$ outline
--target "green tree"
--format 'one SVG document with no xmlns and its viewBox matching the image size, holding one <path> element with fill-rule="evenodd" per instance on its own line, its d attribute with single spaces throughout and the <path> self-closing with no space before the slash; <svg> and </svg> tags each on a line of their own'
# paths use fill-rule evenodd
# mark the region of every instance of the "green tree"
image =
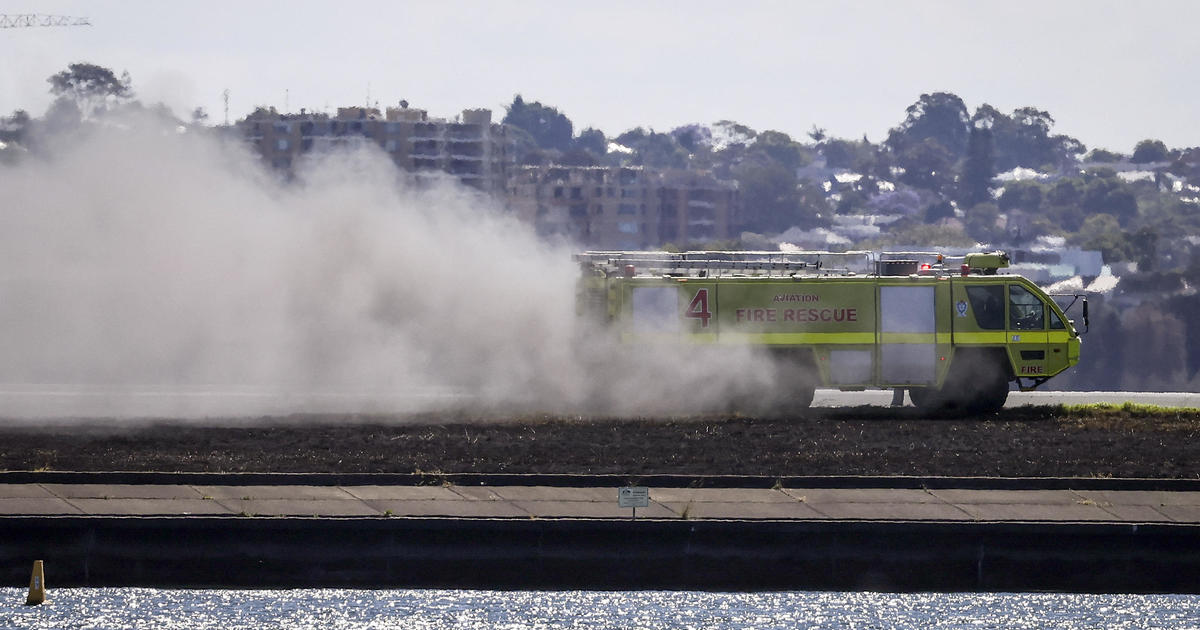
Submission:
<svg viewBox="0 0 1200 630">
<path fill-rule="evenodd" d="M 1032 107 L 1024 107 L 1014 110 L 1011 116 L 1004 114 L 989 105 L 985 104 L 977 108 L 973 120 L 977 122 L 984 121 L 989 124 L 993 134 L 995 167 L 996 172 L 1005 172 L 1017 167 L 1038 169 L 1044 167 L 1060 168 L 1075 161 L 1087 148 L 1077 140 L 1066 135 L 1052 135 L 1051 131 L 1055 121 L 1048 112 Z"/>
<path fill-rule="evenodd" d="M 50 92 L 60 99 L 68 99 L 73 101 L 85 118 L 93 116 L 110 107 L 132 98 L 133 94 L 129 74 L 124 72 L 119 79 L 109 68 L 83 62 L 70 64 L 67 69 L 51 76 L 46 80 L 51 84 Z"/>
<path fill-rule="evenodd" d="M 841 215 L 868 214 L 868 196 L 863 191 L 853 188 L 841 193 L 835 208 L 835 213 Z"/>
<path fill-rule="evenodd" d="M 795 169 L 809 163 L 811 159 L 804 147 L 791 139 L 788 134 L 776 131 L 767 130 L 758 134 L 752 149 L 764 151 L 772 158 L 784 166 L 790 168 Z"/>
<path fill-rule="evenodd" d="M 617 142 L 634 150 L 634 156 L 632 162 L 637 165 L 655 168 L 686 168 L 688 163 L 688 153 L 677 141 L 674 136 L 668 133 L 659 133 L 652 130 L 648 131 L 638 128 L 624 133 L 617 138 Z"/>
<path fill-rule="evenodd" d="M 1099 148 L 1091 150 L 1086 159 L 1091 162 L 1108 163 L 1114 163 L 1119 162 L 1124 158 L 1121 154 Z"/>
<path fill-rule="evenodd" d="M 792 226 L 810 224 L 815 217 L 805 215 L 800 186 L 793 169 L 788 168 L 762 152 L 751 156 L 733 167 L 733 173 L 739 183 L 746 229 L 757 232 L 781 232 Z"/>
<path fill-rule="evenodd" d="M 994 158 L 994 146 L 990 120 L 975 120 L 971 126 L 963 172 L 962 189 L 959 200 L 969 206 L 990 200 L 991 196 L 990 186 L 995 175 Z"/>
<path fill-rule="evenodd" d="M 896 156 L 897 165 L 904 169 L 904 173 L 899 177 L 901 181 L 913 187 L 928 189 L 941 194 L 955 179 L 954 166 L 954 156 L 939 142 L 932 138 L 926 138 L 923 142 L 909 147 Z"/>
<path fill-rule="evenodd" d="M 1044 218 L 1052 225 L 1066 232 L 1077 232 L 1080 228 L 1086 216 L 1082 208 L 1076 203 L 1071 204 L 1057 205 L 1052 205 L 1043 208 Z"/>
<path fill-rule="evenodd" d="M 856 152 L 852 143 L 842 139 L 832 139 L 825 142 L 821 145 L 820 150 L 826 161 L 826 165 L 830 168 L 839 168 L 848 169 L 853 167 Z"/>
<path fill-rule="evenodd" d="M 573 145 L 575 149 L 586 151 L 596 156 L 603 157 L 607 152 L 607 140 L 604 133 L 597 129 L 589 127 L 580 132 L 579 136 L 574 140 Z"/>
<path fill-rule="evenodd" d="M 1084 249 L 1092 249 L 1101 251 L 1104 261 L 1109 263 L 1118 262 L 1129 259 L 1129 243 L 1125 237 L 1118 220 L 1115 216 L 1101 213 L 1087 217 L 1083 222 L 1075 239 Z"/>
<path fill-rule="evenodd" d="M 994 203 L 981 203 L 966 209 L 964 225 L 966 232 L 970 237 L 982 242 L 990 242 L 995 241 L 1004 236 L 1003 231 L 998 225 L 1000 210 Z"/>
<path fill-rule="evenodd" d="M 1138 208 L 1137 198 L 1129 185 L 1124 183 L 1110 171 L 1092 177 L 1086 184 L 1081 203 L 1083 210 L 1090 215 L 1101 214 L 1106 214 L 1114 216 L 1120 221 L 1121 225 L 1126 225 L 1137 216 Z"/>
<path fill-rule="evenodd" d="M 1047 197 L 1049 202 L 1053 205 L 1069 205 L 1078 204 L 1082 198 L 1081 182 L 1076 179 L 1060 179 L 1050 190 Z"/>
<path fill-rule="evenodd" d="M 640 143 L 644 141 L 648 134 L 646 130 L 641 127 L 636 127 L 620 134 L 615 138 L 615 142 L 629 148 L 633 148 Z"/>
<path fill-rule="evenodd" d="M 929 140 L 935 141 L 950 153 L 952 161 L 964 155 L 968 144 L 970 116 L 964 103 L 958 96 L 947 92 L 937 92 L 932 94 L 922 94 L 918 100 L 906 109 L 906 119 L 900 126 L 890 131 L 887 143 L 895 153 L 901 154 L 918 145 L 924 144 Z"/>
<path fill-rule="evenodd" d="M 519 127 L 511 127 L 507 133 L 507 142 L 516 162 L 525 165 L 539 165 L 547 162 L 546 153 L 539 147 L 537 142 L 529 132 Z"/>
<path fill-rule="evenodd" d="M 679 145 L 691 154 L 694 154 L 705 150 L 711 145 L 712 137 L 712 132 L 708 127 L 696 124 L 691 124 L 679 127 L 671 131 L 671 135 L 675 138 Z"/>
<path fill-rule="evenodd" d="M 928 224 L 932 224 L 946 218 L 952 218 L 956 217 L 953 205 L 948 201 L 943 200 L 932 204 L 926 208 L 924 215 L 924 222 Z"/>
<path fill-rule="evenodd" d="M 1127 236 L 1131 258 L 1137 263 L 1139 272 L 1147 272 L 1154 271 L 1156 267 L 1159 237 L 1158 232 L 1151 227 L 1142 227 Z"/>
<path fill-rule="evenodd" d="M 864 174 L 873 173 L 876 160 L 877 147 L 866 141 L 855 141 L 834 138 L 826 140 L 820 147 L 820 151 L 825 158 L 827 167 L 847 169 Z"/>
<path fill-rule="evenodd" d="M 1031 181 L 1021 181 L 1008 184 L 997 201 L 1000 209 L 1005 211 L 1016 209 L 1032 212 L 1038 211 L 1041 207 L 1043 199 L 1043 192 L 1041 186 Z"/>
<path fill-rule="evenodd" d="M 1169 152 L 1165 144 L 1159 140 L 1146 139 L 1137 143 L 1129 161 L 1140 164 L 1165 161 L 1169 159 Z"/>
<path fill-rule="evenodd" d="M 924 248 L 945 247 L 968 248 L 976 242 L 959 227 L 955 226 L 940 226 L 915 223 L 902 226 L 891 230 L 877 239 L 860 245 L 863 249 L 880 249 L 893 248 L 899 246 L 916 246 Z"/>
<path fill-rule="evenodd" d="M 570 120 L 555 108 L 536 101 L 527 104 L 519 94 L 514 97 L 512 104 L 508 106 L 506 114 L 502 122 L 522 129 L 529 133 L 540 148 L 567 151 L 571 148 L 573 133 L 573 126 Z"/>
</svg>

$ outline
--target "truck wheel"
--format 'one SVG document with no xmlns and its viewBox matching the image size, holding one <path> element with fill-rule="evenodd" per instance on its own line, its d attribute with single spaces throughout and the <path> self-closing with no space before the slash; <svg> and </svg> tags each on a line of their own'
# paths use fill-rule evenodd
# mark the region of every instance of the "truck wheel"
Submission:
<svg viewBox="0 0 1200 630">
<path fill-rule="evenodd" d="M 915 407 L 922 409 L 928 409 L 931 402 L 931 398 L 936 392 L 930 388 L 926 387 L 910 387 L 908 390 L 909 397 Z"/>
<path fill-rule="evenodd" d="M 980 366 L 973 383 L 973 396 L 968 405 L 968 409 L 974 412 L 991 413 L 1000 410 L 1006 402 L 1009 390 L 1009 382 L 1006 371 L 995 362 L 989 362 Z"/>
<path fill-rule="evenodd" d="M 775 384 L 773 394 L 765 397 L 768 406 L 775 412 L 796 412 L 808 409 L 812 404 L 818 379 L 816 369 L 813 365 L 810 357 L 802 354 L 779 355 L 775 359 Z"/>
<path fill-rule="evenodd" d="M 914 405 L 920 410 L 933 412 L 948 412 L 959 411 L 965 408 L 965 402 L 962 398 L 960 390 L 953 385 L 948 379 L 942 388 L 926 387 L 915 387 L 909 388 L 909 395 Z"/>
<path fill-rule="evenodd" d="M 789 395 L 782 402 L 784 407 L 793 410 L 801 410 L 810 408 L 815 395 L 815 385 L 811 382 L 800 382 L 795 384 L 794 389 L 790 390 Z"/>
<path fill-rule="evenodd" d="M 1007 372 L 994 357 L 980 354 L 962 356 L 957 359 L 941 388 L 924 387 L 920 388 L 910 388 L 910 397 L 918 408 L 929 411 L 954 412 L 990 413 L 1002 408 L 1007 398 L 1009 384 Z"/>
</svg>

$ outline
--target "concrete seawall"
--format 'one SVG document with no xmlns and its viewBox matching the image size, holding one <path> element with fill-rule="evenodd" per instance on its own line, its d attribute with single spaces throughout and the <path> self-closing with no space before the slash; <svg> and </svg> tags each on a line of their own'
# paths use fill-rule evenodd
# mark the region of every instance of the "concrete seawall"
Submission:
<svg viewBox="0 0 1200 630">
<path fill-rule="evenodd" d="M 49 583 L 59 586 L 296 587 L 348 586 L 389 587 L 651 589 L 788 589 L 981 591 L 1196 592 L 1200 583 L 1200 533 L 1196 527 L 1168 525 L 733 521 L 623 521 L 601 520 L 235 518 L 16 517 L 0 519 L 0 562 L 6 584 L 24 583 L 32 559 L 45 559 Z"/>
<path fill-rule="evenodd" d="M 1200 495 L 1194 484 L 1132 480 L 1053 480 L 1019 491 L 1019 480 L 948 480 L 901 483 L 858 479 L 846 484 L 810 479 L 806 488 L 766 487 L 758 480 L 736 489 L 728 478 L 721 488 L 651 487 L 651 505 L 634 520 L 616 505 L 616 487 L 561 477 L 553 487 L 544 479 L 492 478 L 509 485 L 427 486 L 379 483 L 384 479 L 336 479 L 361 485 L 315 485 L 299 476 L 273 486 L 270 477 L 160 476 L 152 484 L 112 475 L 30 477 L 23 473 L 0 482 L 0 574 L 10 586 L 26 583 L 31 560 L 44 559 L 49 583 L 56 586 L 297 587 L 470 587 L 474 588 L 943 590 L 947 591 L 1200 592 Z"/>
</svg>

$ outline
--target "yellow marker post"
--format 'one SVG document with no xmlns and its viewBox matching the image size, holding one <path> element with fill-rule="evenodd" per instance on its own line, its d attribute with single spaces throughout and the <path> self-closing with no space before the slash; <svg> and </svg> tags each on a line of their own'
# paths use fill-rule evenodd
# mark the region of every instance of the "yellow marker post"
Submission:
<svg viewBox="0 0 1200 630">
<path fill-rule="evenodd" d="M 33 564 L 30 586 L 28 595 L 26 605 L 30 606 L 42 604 L 46 599 L 43 560 L 35 560 Z"/>
</svg>

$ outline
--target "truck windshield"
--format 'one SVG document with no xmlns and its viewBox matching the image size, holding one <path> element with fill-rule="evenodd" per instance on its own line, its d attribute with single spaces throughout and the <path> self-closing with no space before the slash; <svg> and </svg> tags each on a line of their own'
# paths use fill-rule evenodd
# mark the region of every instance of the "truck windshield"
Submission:
<svg viewBox="0 0 1200 630">
<path fill-rule="evenodd" d="M 1044 305 L 1040 298 L 1018 285 L 1011 285 L 1009 290 L 1010 302 L 1009 306 L 1010 316 L 1010 328 L 1014 330 L 1044 329 Z"/>
</svg>

